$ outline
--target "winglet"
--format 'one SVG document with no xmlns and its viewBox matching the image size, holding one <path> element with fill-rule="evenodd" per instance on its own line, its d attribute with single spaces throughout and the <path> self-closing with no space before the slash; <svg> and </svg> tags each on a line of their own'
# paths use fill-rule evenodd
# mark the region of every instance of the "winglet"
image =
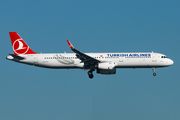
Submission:
<svg viewBox="0 0 180 120">
<path fill-rule="evenodd" d="M 67 41 L 69 46 L 72 50 L 74 47 L 73 46 L 69 41 L 68 39 Z"/>
</svg>

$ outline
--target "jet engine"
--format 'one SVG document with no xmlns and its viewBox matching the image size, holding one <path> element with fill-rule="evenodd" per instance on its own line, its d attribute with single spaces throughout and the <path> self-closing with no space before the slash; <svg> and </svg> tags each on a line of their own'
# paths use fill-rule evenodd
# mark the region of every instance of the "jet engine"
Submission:
<svg viewBox="0 0 180 120">
<path fill-rule="evenodd" d="M 115 74 L 116 72 L 115 63 L 113 62 L 109 62 L 107 63 L 100 63 L 98 64 L 97 73 L 102 74 Z"/>
</svg>

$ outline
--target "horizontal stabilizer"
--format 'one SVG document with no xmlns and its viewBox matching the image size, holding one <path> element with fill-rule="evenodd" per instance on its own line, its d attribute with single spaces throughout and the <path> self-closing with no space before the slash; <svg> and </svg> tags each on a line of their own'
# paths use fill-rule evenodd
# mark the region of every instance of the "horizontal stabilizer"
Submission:
<svg viewBox="0 0 180 120">
<path fill-rule="evenodd" d="M 8 54 L 15 58 L 21 60 L 25 59 L 26 58 L 13 54 Z"/>
</svg>

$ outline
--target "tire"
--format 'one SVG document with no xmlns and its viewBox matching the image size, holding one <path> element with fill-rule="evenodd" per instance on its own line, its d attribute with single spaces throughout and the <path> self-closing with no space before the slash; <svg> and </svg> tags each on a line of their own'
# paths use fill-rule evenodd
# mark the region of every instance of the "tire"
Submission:
<svg viewBox="0 0 180 120">
<path fill-rule="evenodd" d="M 92 75 L 92 72 L 90 71 L 88 71 L 88 75 Z"/>
<path fill-rule="evenodd" d="M 92 79 L 94 77 L 92 73 L 90 76 L 89 74 L 89 78 Z"/>
<path fill-rule="evenodd" d="M 156 73 L 153 73 L 153 76 L 156 76 Z"/>
</svg>

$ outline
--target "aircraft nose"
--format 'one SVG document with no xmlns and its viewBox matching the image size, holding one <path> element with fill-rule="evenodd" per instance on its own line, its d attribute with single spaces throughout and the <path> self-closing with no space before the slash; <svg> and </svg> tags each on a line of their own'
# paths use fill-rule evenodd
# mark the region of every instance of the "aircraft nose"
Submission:
<svg viewBox="0 0 180 120">
<path fill-rule="evenodd" d="M 169 66 L 173 65 L 174 61 L 173 63 L 173 60 L 172 60 L 168 58 L 167 57 L 166 63 L 163 65 Z"/>
<path fill-rule="evenodd" d="M 172 65 L 174 64 L 173 60 L 170 59 L 170 63 L 169 61 L 170 65 Z"/>
</svg>

